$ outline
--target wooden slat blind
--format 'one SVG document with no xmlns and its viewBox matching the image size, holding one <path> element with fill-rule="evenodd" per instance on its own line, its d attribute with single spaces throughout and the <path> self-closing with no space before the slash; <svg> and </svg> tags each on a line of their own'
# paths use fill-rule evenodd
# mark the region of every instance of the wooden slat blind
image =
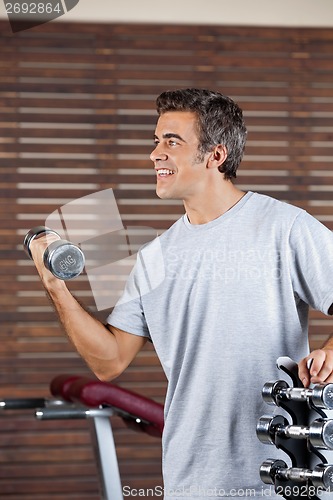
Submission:
<svg viewBox="0 0 333 500">
<path fill-rule="evenodd" d="M 1 22 L 0 65 L 0 185 L 1 193 L 0 236 L 1 386 L 0 397 L 46 396 L 51 377 L 60 373 L 89 373 L 63 335 L 31 263 L 22 251 L 22 237 L 30 227 L 44 223 L 48 215 L 71 200 L 108 188 L 114 189 L 124 225 L 148 226 L 162 232 L 183 213 L 181 203 L 156 199 L 154 174 L 149 159 L 156 116 L 154 102 L 157 95 L 165 89 L 194 86 L 216 89 L 234 98 L 244 110 L 249 132 L 246 154 L 237 183 L 245 189 L 251 189 L 302 206 L 333 230 L 333 172 L 333 91 L 333 30 L 207 26 L 65 24 L 52 23 L 12 35 L 7 22 Z M 84 422 L 36 422 L 30 412 L 1 414 L 0 445 L 0 497 L 14 499 L 98 499 L 98 486 L 88 431 Z M 160 486 L 160 440 L 128 431 L 117 418 L 114 423 L 123 484 L 138 488 Z M 119 384 L 162 402 L 165 394 L 165 379 L 152 348 L 148 346 L 118 380 Z M 332 321 L 317 313 L 311 313 L 311 344 L 318 347 L 333 330 Z M 83 276 L 69 286 L 86 305 L 93 305 L 88 280 Z"/>
</svg>

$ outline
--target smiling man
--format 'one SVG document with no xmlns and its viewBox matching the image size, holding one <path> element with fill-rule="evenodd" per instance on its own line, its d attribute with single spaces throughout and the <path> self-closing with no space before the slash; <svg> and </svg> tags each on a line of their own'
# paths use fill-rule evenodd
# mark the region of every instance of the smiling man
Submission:
<svg viewBox="0 0 333 500">
<path fill-rule="evenodd" d="M 188 217 L 193 224 L 201 224 L 209 221 L 220 215 L 245 194 L 238 189 L 230 182 L 221 182 L 225 177 L 228 181 L 236 175 L 236 167 L 233 162 L 233 157 L 236 156 L 236 149 L 228 154 L 226 142 L 211 144 L 212 148 L 205 152 L 200 135 L 198 119 L 195 111 L 162 111 L 161 103 L 160 116 L 157 124 L 155 136 L 155 148 L 151 155 L 151 159 L 154 163 L 157 176 L 157 194 L 160 198 L 177 199 L 182 200 Z M 241 157 L 245 145 L 246 131 L 244 124 L 240 120 L 239 129 L 234 131 L 239 134 L 239 142 L 237 153 Z M 225 98 L 231 109 L 234 104 Z M 230 126 L 225 117 L 225 128 Z M 227 162 L 228 171 L 222 166 Z M 237 155 L 236 160 L 241 159 Z M 220 127 L 224 127 L 222 122 Z"/>
<path fill-rule="evenodd" d="M 312 382 L 333 382 L 333 341 L 329 339 L 323 348 L 309 353 L 307 322 L 309 306 L 328 314 L 332 313 L 333 291 L 333 237 L 330 231 L 303 210 L 260 194 L 239 190 L 233 182 L 243 155 L 247 135 L 241 109 L 231 99 L 217 92 L 198 89 L 187 89 L 162 93 L 157 100 L 158 121 L 155 132 L 155 147 L 150 156 L 156 172 L 158 197 L 165 199 L 181 199 L 186 212 L 171 228 L 160 236 L 158 247 L 153 243 L 139 252 L 137 263 L 128 281 L 124 295 L 108 318 L 106 327 L 82 309 L 62 281 L 57 280 L 43 267 L 42 254 L 46 244 L 42 238 L 33 242 L 31 250 L 43 283 L 53 301 L 67 333 L 79 352 L 99 378 L 109 381 L 122 373 L 148 339 L 153 343 L 168 380 L 163 441 L 164 499 L 222 497 L 244 498 L 247 491 L 253 497 L 267 496 L 259 477 L 259 466 L 267 457 L 267 450 L 257 439 L 255 431 L 257 420 L 265 411 L 260 395 L 264 382 L 280 378 L 274 363 L 279 356 L 289 356 L 299 362 L 299 374 L 305 386 Z M 164 279 L 156 288 L 149 288 L 149 275 L 155 271 L 158 251 L 163 255 Z M 307 367 L 308 359 L 314 359 L 309 372 Z"/>
</svg>

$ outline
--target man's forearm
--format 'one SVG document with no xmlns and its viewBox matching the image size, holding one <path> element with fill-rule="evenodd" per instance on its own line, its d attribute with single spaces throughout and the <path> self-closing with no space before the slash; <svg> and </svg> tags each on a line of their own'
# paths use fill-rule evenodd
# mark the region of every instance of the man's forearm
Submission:
<svg viewBox="0 0 333 500">
<path fill-rule="evenodd" d="M 78 352 L 97 376 L 102 379 L 111 379 L 116 377 L 121 371 L 119 364 L 119 357 L 117 340 L 110 330 L 83 308 L 68 290 L 64 282 L 60 281 L 53 283 L 52 287 L 46 290 L 49 297 L 58 315 L 60 321 L 68 337 Z"/>
<path fill-rule="evenodd" d="M 109 328 L 104 325 L 83 308 L 70 292 L 64 282 L 56 278 L 45 268 L 43 260 L 43 253 L 49 242 L 48 237 L 44 236 L 31 242 L 30 247 L 35 265 L 45 289 L 58 314 L 59 319 L 71 341 L 81 356 L 90 367 L 97 377 L 103 380 L 110 380 L 118 376 L 129 364 L 146 342 L 147 338 L 134 335 L 110 326 Z M 49 238 L 54 239 L 52 234 Z"/>
</svg>

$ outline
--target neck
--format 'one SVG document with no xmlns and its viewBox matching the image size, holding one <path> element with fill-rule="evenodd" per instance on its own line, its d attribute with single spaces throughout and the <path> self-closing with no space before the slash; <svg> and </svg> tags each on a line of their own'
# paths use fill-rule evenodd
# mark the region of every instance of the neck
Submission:
<svg viewBox="0 0 333 500">
<path fill-rule="evenodd" d="M 237 188 L 229 181 L 222 190 L 221 186 L 217 193 L 212 192 L 210 196 L 199 196 L 194 199 L 188 200 L 184 200 L 184 205 L 186 213 L 191 224 L 205 224 L 221 216 L 233 207 L 246 193 Z"/>
</svg>

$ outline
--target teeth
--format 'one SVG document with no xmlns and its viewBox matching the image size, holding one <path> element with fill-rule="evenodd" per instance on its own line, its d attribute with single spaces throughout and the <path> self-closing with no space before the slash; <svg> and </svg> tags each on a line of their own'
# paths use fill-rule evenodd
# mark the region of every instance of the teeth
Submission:
<svg viewBox="0 0 333 500">
<path fill-rule="evenodd" d="M 160 175 L 170 175 L 174 173 L 173 171 L 166 169 L 161 169 L 157 170 L 157 173 Z"/>
</svg>

